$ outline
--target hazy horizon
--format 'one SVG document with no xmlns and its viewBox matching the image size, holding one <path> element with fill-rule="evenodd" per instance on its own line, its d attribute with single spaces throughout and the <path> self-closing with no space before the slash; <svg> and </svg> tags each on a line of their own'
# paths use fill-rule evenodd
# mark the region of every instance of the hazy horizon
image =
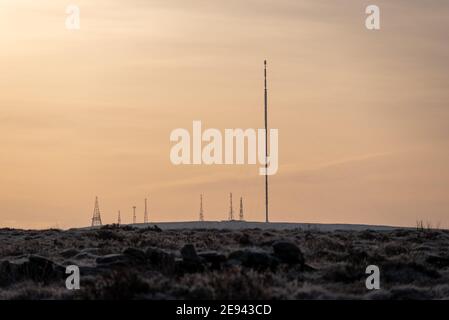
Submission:
<svg viewBox="0 0 449 320">
<path fill-rule="evenodd" d="M 243 195 L 246 220 L 264 221 L 264 178 L 258 174 L 258 165 L 208 166 L 174 166 L 170 161 L 170 132 L 177 128 L 191 129 L 192 121 L 200 119 L 206 128 L 263 128 L 263 59 L 269 60 L 269 127 L 279 129 L 279 170 L 270 180 L 270 217 L 271 221 L 415 226 L 418 220 L 449 228 L 449 87 L 448 60 L 449 1 L 393 1 L 306 1 L 302 0 L 154 1 L 74 0 L 81 10 L 81 30 L 69 31 L 65 27 L 67 1 L 57 0 L 0 0 L 0 227 L 38 228 L 87 226 L 91 221 L 95 197 L 99 197 L 103 223 L 115 223 L 120 209 L 122 223 L 132 222 L 132 206 L 137 206 L 138 221 L 143 221 L 144 198 L 148 198 L 150 221 L 189 221 L 198 219 L 199 195 L 204 194 L 205 220 L 223 220 L 227 218 L 230 192 L 235 196 L 234 209 L 238 215 L 238 198 Z M 365 7 L 374 3 L 381 8 L 381 31 L 370 31 L 365 28 Z"/>
</svg>

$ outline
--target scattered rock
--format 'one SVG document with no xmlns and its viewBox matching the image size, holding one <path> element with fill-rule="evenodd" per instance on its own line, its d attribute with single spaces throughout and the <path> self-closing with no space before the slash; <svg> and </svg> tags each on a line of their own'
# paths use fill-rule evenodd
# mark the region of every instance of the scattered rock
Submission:
<svg viewBox="0 0 449 320">
<path fill-rule="evenodd" d="M 202 265 L 203 260 L 199 257 L 193 245 L 191 244 L 186 244 L 181 250 L 182 261 L 177 261 L 176 267 L 179 273 L 192 273 L 201 272 L 205 269 L 203 263 Z"/>
<path fill-rule="evenodd" d="M 203 299 L 209 297 L 220 299 L 238 298 L 269 299 L 338 299 L 342 298 L 383 299 L 447 299 L 449 295 L 449 249 L 449 231 L 439 231 L 428 236 L 426 231 L 350 231 L 286 230 L 269 231 L 261 230 L 164 230 L 161 234 L 154 231 L 153 224 L 137 228 L 105 228 L 100 236 L 105 240 L 99 240 L 97 236 L 98 228 L 66 231 L 62 233 L 0 229 L 0 299 L 62 299 L 96 299 L 122 297 L 133 299 Z M 82 279 L 82 289 L 75 296 L 65 290 L 64 282 L 67 277 L 64 270 L 67 265 L 79 265 Z M 369 292 L 353 289 L 363 286 L 367 276 L 365 271 L 368 264 L 379 265 L 381 272 L 382 289 Z M 114 234 L 124 239 L 120 242 L 114 240 Z M 179 250 L 186 242 L 191 244 Z M 133 272 L 137 277 L 126 276 Z M 182 276 L 191 272 L 193 276 Z M 234 265 L 239 268 L 227 268 Z"/>
<path fill-rule="evenodd" d="M 225 261 L 226 260 L 226 256 L 223 254 L 219 253 L 215 251 L 205 251 L 205 252 L 198 253 L 199 257 L 203 258 L 206 262 L 213 263 L 221 263 Z"/>
<path fill-rule="evenodd" d="M 110 255 L 101 256 L 96 258 L 96 263 L 101 265 L 118 264 L 122 264 L 128 261 L 127 257 L 123 254 L 108 254 Z"/>
<path fill-rule="evenodd" d="M 243 250 L 238 250 L 231 253 L 228 258 L 228 262 L 232 265 L 234 261 L 246 267 L 258 270 L 271 269 L 275 268 L 278 264 L 278 260 L 267 253 L 262 251 L 258 251 L 251 249 L 247 249 Z"/>
<path fill-rule="evenodd" d="M 186 244 L 181 250 L 181 255 L 184 261 L 199 262 L 200 262 L 200 257 L 198 256 L 194 246 L 191 244 Z"/>
<path fill-rule="evenodd" d="M 105 229 L 101 229 L 96 232 L 96 237 L 101 240 L 108 240 L 123 241 L 123 236 L 118 233 L 118 232 L 110 230 Z"/>
<path fill-rule="evenodd" d="M 1 262 L 0 269 L 0 282 L 7 283 L 12 283 L 16 281 L 28 279 L 39 282 L 43 282 L 46 283 L 52 280 L 62 279 L 64 275 L 65 269 L 64 267 L 44 257 L 36 255 L 29 255 L 31 256 L 23 257 L 9 261 L 6 260 Z"/>
<path fill-rule="evenodd" d="M 90 253 L 84 252 L 80 252 L 80 253 L 73 257 L 73 259 L 77 260 L 94 259 L 94 260 L 97 259 L 98 256 Z"/>
<path fill-rule="evenodd" d="M 100 253 L 100 249 L 98 248 L 84 248 L 84 249 L 80 251 L 83 253 L 89 253 L 95 255 L 99 255 Z"/>
<path fill-rule="evenodd" d="M 164 272 L 169 272 L 167 273 L 173 272 L 173 271 L 175 267 L 175 259 L 173 255 L 164 251 L 164 250 L 156 248 L 150 247 L 146 249 L 145 254 L 151 265 Z"/>
<path fill-rule="evenodd" d="M 3 260 L 5 261 L 0 261 L 0 286 L 3 287 L 13 283 L 15 279 L 12 277 L 10 264 L 8 260 Z"/>
<path fill-rule="evenodd" d="M 89 276 L 94 276 L 98 274 L 101 269 L 100 270 L 94 266 L 91 266 L 79 265 L 80 274 L 84 277 Z"/>
<path fill-rule="evenodd" d="M 123 253 L 126 256 L 131 260 L 141 263 L 145 263 L 147 257 L 146 256 L 145 252 L 139 249 L 138 249 L 130 247 L 126 249 L 125 249 Z"/>
<path fill-rule="evenodd" d="M 163 230 L 156 225 L 152 225 L 154 226 L 149 226 L 144 228 L 140 228 L 138 231 L 138 233 L 156 232 L 163 232 L 161 231 Z"/>
<path fill-rule="evenodd" d="M 207 252 L 203 252 L 199 253 L 199 257 L 205 261 L 207 263 L 209 263 L 211 268 L 214 269 L 219 269 L 221 268 L 221 264 L 226 261 L 226 256 L 223 254 L 219 253 L 215 251 L 205 251 Z"/>
<path fill-rule="evenodd" d="M 314 272 L 319 270 L 318 269 L 310 265 L 306 264 L 305 263 L 302 267 L 302 271 L 310 272 Z"/>
<path fill-rule="evenodd" d="M 22 257 L 11 261 L 5 260 L 1 262 L 0 269 L 0 284 L 5 285 L 12 284 L 25 278 L 25 264 L 29 264 L 29 259 L 25 257 Z"/>
<path fill-rule="evenodd" d="M 47 281 L 53 279 L 61 278 L 65 272 L 65 268 L 58 264 L 44 257 L 36 255 L 30 255 L 28 259 L 30 261 L 24 265 L 25 271 L 32 280 L 39 281 Z"/>
<path fill-rule="evenodd" d="M 299 264 L 304 265 L 304 259 L 303 255 L 301 251 L 297 245 L 291 242 L 285 241 L 278 241 L 273 244 L 274 255 L 283 262 L 291 264 Z"/>
</svg>

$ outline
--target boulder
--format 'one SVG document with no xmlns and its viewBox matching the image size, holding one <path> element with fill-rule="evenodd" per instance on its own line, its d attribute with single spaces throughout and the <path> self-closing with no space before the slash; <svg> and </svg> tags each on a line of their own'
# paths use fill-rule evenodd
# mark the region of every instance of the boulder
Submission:
<svg viewBox="0 0 449 320">
<path fill-rule="evenodd" d="M 182 261 L 177 261 L 176 268 L 179 273 L 192 273 L 201 272 L 205 270 L 202 258 L 199 257 L 196 251 L 194 246 L 191 244 L 187 244 L 180 250 L 182 258 Z"/>
<path fill-rule="evenodd" d="M 52 280 L 63 279 L 65 272 L 65 268 L 49 259 L 38 255 L 31 255 L 19 258 L 11 261 L 5 260 L 0 263 L 0 282 L 8 284 L 17 281 L 28 279 L 38 282 L 44 282 L 46 283 Z"/>
<path fill-rule="evenodd" d="M 98 248 L 85 248 L 81 250 L 81 253 L 88 253 L 94 255 L 99 255 L 100 253 L 100 249 Z"/>
<path fill-rule="evenodd" d="M 303 255 L 301 251 L 297 245 L 291 242 L 287 241 L 278 241 L 272 244 L 272 248 L 273 246 L 274 256 L 283 262 L 290 264 L 299 264 L 304 265 L 304 259 Z"/>
<path fill-rule="evenodd" d="M 199 262 L 200 262 L 200 258 L 197 253 L 194 246 L 191 244 L 186 244 L 181 250 L 181 255 L 184 261 Z"/>
<path fill-rule="evenodd" d="M 172 272 L 174 269 L 175 263 L 175 259 L 173 255 L 162 250 L 157 248 L 150 247 L 146 249 L 145 254 L 150 264 L 160 270 L 166 272 Z"/>
<path fill-rule="evenodd" d="M 29 255 L 29 262 L 25 264 L 25 268 L 26 272 L 30 278 L 36 281 L 42 281 L 46 282 L 50 280 L 59 279 L 63 278 L 65 273 L 65 268 L 49 259 L 41 256 L 35 255 Z"/>
<path fill-rule="evenodd" d="M 11 272 L 11 268 L 10 263 L 8 260 L 3 260 L 5 261 L 0 261 L 0 286 L 3 287 L 12 284 L 15 280 Z"/>
<path fill-rule="evenodd" d="M 138 249 L 130 247 L 123 251 L 123 253 L 126 257 L 135 262 L 141 263 L 145 263 L 147 258 L 145 252 L 139 249 Z"/>
<path fill-rule="evenodd" d="M 128 261 L 127 257 L 123 254 L 108 254 L 110 255 L 100 256 L 96 258 L 96 263 L 100 265 L 123 264 L 127 262 L 129 262 Z"/>
<path fill-rule="evenodd" d="M 97 259 L 98 257 L 99 256 L 86 252 L 81 252 L 72 258 L 75 260 L 79 260 L 92 259 Z"/>
<path fill-rule="evenodd" d="M 265 252 L 252 249 L 246 249 L 244 250 L 238 250 L 231 253 L 228 258 L 228 263 L 233 264 L 237 263 L 245 267 L 251 268 L 257 270 L 274 269 L 278 263 L 278 259 L 274 258 L 269 254 Z"/>
<path fill-rule="evenodd" d="M 223 254 L 219 253 L 215 251 L 207 251 L 199 253 L 199 257 L 204 261 L 209 264 L 212 269 L 219 269 L 221 268 L 221 264 L 226 261 L 226 256 Z"/>
<path fill-rule="evenodd" d="M 207 262 L 212 263 L 221 263 L 225 261 L 226 260 L 226 256 L 223 254 L 219 253 L 215 251 L 205 251 L 198 254 L 200 258 L 201 258 Z"/>
<path fill-rule="evenodd" d="M 103 269 L 99 268 L 94 267 L 96 266 L 81 265 L 79 266 L 80 274 L 83 276 L 81 277 L 91 276 L 95 276 Z"/>
</svg>

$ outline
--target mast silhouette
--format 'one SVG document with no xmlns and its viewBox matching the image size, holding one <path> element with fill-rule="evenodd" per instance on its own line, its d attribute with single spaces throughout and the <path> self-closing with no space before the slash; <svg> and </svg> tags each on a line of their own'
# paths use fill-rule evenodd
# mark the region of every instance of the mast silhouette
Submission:
<svg viewBox="0 0 449 320">
<path fill-rule="evenodd" d="M 270 222 L 269 221 L 268 198 L 268 178 L 267 171 L 268 165 L 267 161 L 268 155 L 268 111 L 268 104 L 267 81 L 267 62 L 268 61 L 264 60 L 264 109 L 265 131 L 265 209 L 266 223 Z"/>
<path fill-rule="evenodd" d="M 240 221 L 244 221 L 243 203 L 243 197 L 240 197 L 240 201 L 239 214 L 239 219 Z"/>
<path fill-rule="evenodd" d="M 204 221 L 203 203 L 203 196 L 201 193 L 200 198 L 200 206 L 199 217 L 199 221 Z"/>
<path fill-rule="evenodd" d="M 144 223 L 148 223 L 148 218 L 147 203 L 147 198 L 145 198 L 145 204 L 144 219 Z"/>
<path fill-rule="evenodd" d="M 230 193 L 230 207 L 228 220 L 230 221 L 234 220 L 233 213 L 233 206 L 232 197 L 232 193 Z"/>
<path fill-rule="evenodd" d="M 97 198 L 96 196 L 95 201 L 94 210 L 92 220 L 92 227 L 97 226 L 102 226 L 101 216 L 99 206 L 98 196 Z"/>
<path fill-rule="evenodd" d="M 133 224 L 136 224 L 136 206 L 133 206 Z"/>
</svg>

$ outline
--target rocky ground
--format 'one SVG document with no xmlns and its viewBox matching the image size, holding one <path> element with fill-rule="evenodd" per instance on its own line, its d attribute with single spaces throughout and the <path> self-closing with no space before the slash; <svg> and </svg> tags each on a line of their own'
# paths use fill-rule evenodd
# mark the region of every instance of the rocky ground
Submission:
<svg viewBox="0 0 449 320">
<path fill-rule="evenodd" d="M 162 230 L 157 227 L 135 229 L 129 226 L 119 227 L 113 225 L 95 229 L 61 231 L 57 230 L 31 231 L 0 229 L 0 299 L 449 299 L 449 231 L 429 230 L 352 231 L 284 230 Z M 72 291 L 65 288 L 65 268 L 69 265 L 79 265 L 81 276 L 81 289 Z M 366 267 L 372 264 L 379 266 L 381 273 L 381 289 L 370 291 L 365 288 Z"/>
</svg>

